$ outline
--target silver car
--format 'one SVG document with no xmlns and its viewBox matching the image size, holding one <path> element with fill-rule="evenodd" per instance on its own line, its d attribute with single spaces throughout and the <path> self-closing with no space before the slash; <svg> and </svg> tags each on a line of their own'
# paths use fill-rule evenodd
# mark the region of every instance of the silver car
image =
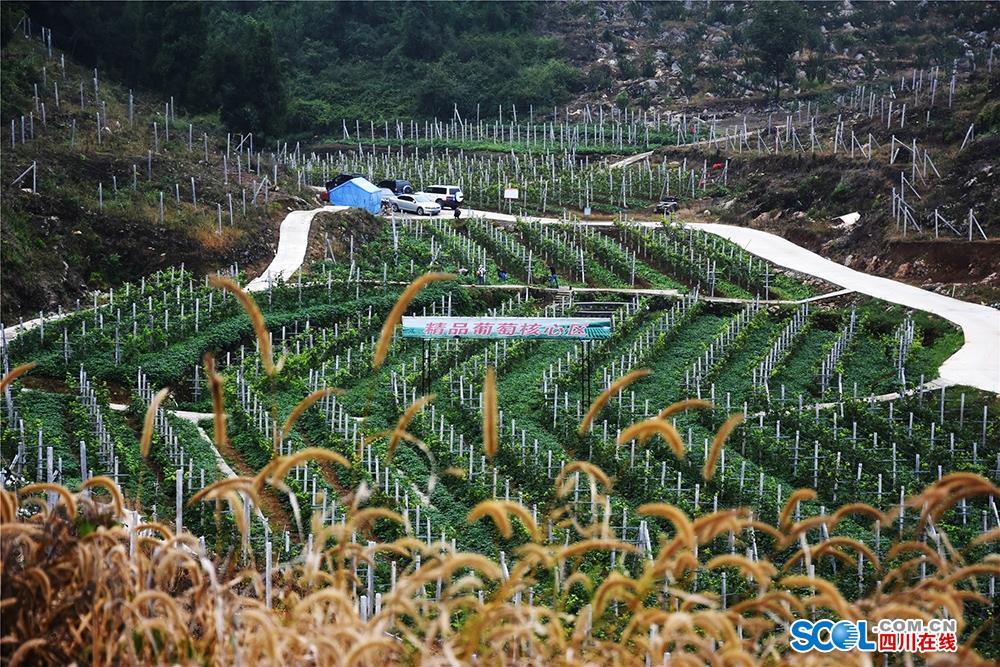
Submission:
<svg viewBox="0 0 1000 667">
<path fill-rule="evenodd" d="M 414 213 L 418 215 L 438 215 L 441 210 L 441 205 L 436 202 L 434 197 L 423 192 L 414 194 L 405 194 L 389 198 L 388 200 L 394 212 L 405 212 Z"/>
</svg>

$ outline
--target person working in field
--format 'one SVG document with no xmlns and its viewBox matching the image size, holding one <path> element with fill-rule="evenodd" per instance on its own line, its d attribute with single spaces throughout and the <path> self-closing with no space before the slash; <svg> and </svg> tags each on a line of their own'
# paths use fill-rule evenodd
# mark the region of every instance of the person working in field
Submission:
<svg viewBox="0 0 1000 667">
<path fill-rule="evenodd" d="M 455 220 L 459 220 L 461 216 L 461 211 L 460 207 L 456 205 L 456 206 L 454 210 L 454 216 Z"/>
<path fill-rule="evenodd" d="M 485 265 L 480 265 L 476 272 L 477 284 L 481 285 L 485 284 L 486 273 L 486 269 Z"/>
<path fill-rule="evenodd" d="M 550 274 L 548 281 L 550 288 L 559 288 L 558 277 L 556 271 L 554 267 L 549 267 Z"/>
<path fill-rule="evenodd" d="M 507 274 L 506 270 L 501 267 L 498 267 L 497 272 L 499 282 L 504 283 L 507 279 Z"/>
</svg>

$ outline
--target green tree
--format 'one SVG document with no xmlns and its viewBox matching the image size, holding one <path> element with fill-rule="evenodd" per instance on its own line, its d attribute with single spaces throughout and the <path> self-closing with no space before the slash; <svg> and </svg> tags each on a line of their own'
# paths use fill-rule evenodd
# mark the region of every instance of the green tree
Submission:
<svg viewBox="0 0 1000 667">
<path fill-rule="evenodd" d="M 19 2 L 5 2 L 0 4 L 0 48 L 5 47 L 17 27 L 19 22 L 27 13 L 23 4 Z"/>
<path fill-rule="evenodd" d="M 588 90 L 601 92 L 609 90 L 614 82 L 614 77 L 613 72 L 610 66 L 603 63 L 599 63 L 591 68 L 588 72 L 585 79 L 586 87 Z"/>
<path fill-rule="evenodd" d="M 639 77 L 639 68 L 635 60 L 630 59 L 624 55 L 619 58 L 619 70 L 622 80 L 631 80 Z"/>
<path fill-rule="evenodd" d="M 653 54 L 647 51 L 643 56 L 641 63 L 640 70 L 641 75 L 646 78 L 653 78 L 656 74 L 656 66 Z"/>
<path fill-rule="evenodd" d="M 270 26 L 248 15 L 229 15 L 225 28 L 217 31 L 209 49 L 208 58 L 211 78 L 217 91 L 220 119 L 235 130 L 275 134 L 283 129 L 287 105 L 286 91 Z"/>
<path fill-rule="evenodd" d="M 756 57 L 760 63 L 761 71 L 773 85 L 775 99 L 779 99 L 781 82 L 789 77 L 792 54 L 805 44 L 809 33 L 809 28 L 805 13 L 799 3 L 769 0 L 755 5 L 752 11 L 750 23 L 746 31 L 746 37 Z"/>
<path fill-rule="evenodd" d="M 458 66 L 451 57 L 437 63 L 433 63 L 426 68 L 426 74 L 416 89 L 417 108 L 419 112 L 428 116 L 443 117 L 448 117 L 453 108 L 453 103 L 463 97 L 463 91 L 458 88 L 458 84 L 452 81 L 452 74 Z"/>
<path fill-rule="evenodd" d="M 580 72 L 559 60 L 551 59 L 544 62 L 528 65 L 522 68 L 511 93 L 511 100 L 520 106 L 533 105 L 537 108 L 544 108 L 563 101 L 569 96 L 570 91 L 577 90 L 581 82 Z"/>
<path fill-rule="evenodd" d="M 622 110 L 626 109 L 630 101 L 630 96 L 626 90 L 623 90 L 616 96 L 615 101 L 616 105 Z"/>
<path fill-rule="evenodd" d="M 142 72 L 132 72 L 146 85 L 155 86 L 187 108 L 198 111 L 210 108 L 210 87 L 202 85 L 203 56 L 207 42 L 207 33 L 202 4 L 193 2 L 152 2 L 138 5 L 143 13 L 141 20 L 143 27 L 137 31 L 135 52 L 139 54 L 142 65 Z"/>
<path fill-rule="evenodd" d="M 428 62 L 434 60 L 442 53 L 444 44 L 449 40 L 450 36 L 446 27 L 442 25 L 438 3 L 419 1 L 420 2 L 407 3 L 400 8 L 400 15 L 398 37 L 403 53 L 413 60 Z M 446 29 L 442 36 L 442 28 Z"/>
</svg>

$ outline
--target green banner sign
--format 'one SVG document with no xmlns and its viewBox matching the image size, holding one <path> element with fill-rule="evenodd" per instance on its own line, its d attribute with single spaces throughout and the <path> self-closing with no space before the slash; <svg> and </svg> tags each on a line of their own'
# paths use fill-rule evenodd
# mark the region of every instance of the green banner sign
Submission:
<svg viewBox="0 0 1000 667">
<path fill-rule="evenodd" d="M 497 339 L 501 338 L 591 340 L 608 339 L 611 335 L 611 320 L 606 318 L 540 318 L 518 317 L 415 317 L 403 316 L 402 321 L 402 335 L 406 338 L 432 339 L 439 338 L 464 338 Z"/>
</svg>

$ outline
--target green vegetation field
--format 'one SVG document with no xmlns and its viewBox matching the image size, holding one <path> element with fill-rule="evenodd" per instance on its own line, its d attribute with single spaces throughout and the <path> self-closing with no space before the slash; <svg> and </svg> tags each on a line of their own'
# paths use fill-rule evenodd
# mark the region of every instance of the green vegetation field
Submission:
<svg viewBox="0 0 1000 667">
<path fill-rule="evenodd" d="M 668 502 L 695 518 L 719 508 L 746 506 L 761 520 L 775 522 L 795 488 L 812 487 L 816 495 L 794 505 L 795 519 L 820 515 L 841 504 L 863 500 L 885 512 L 939 475 L 958 471 L 994 476 L 998 458 L 995 404 L 975 390 L 911 391 L 918 376 L 930 379 L 961 338 L 943 322 L 870 301 L 814 302 L 795 328 L 788 327 L 798 306 L 759 299 L 766 273 L 777 297 L 807 295 L 815 291 L 758 260 L 750 271 L 742 251 L 681 228 L 597 230 L 523 223 L 487 230 L 487 222 L 402 221 L 379 225 L 347 255 L 310 262 L 291 282 L 256 294 L 282 371 L 267 375 L 250 320 L 235 298 L 176 268 L 97 297 L 96 306 L 20 334 L 9 346 L 9 364 L 39 364 L 13 392 L 3 425 L 3 457 L 15 479 L 47 478 L 48 459 L 37 443 L 53 450 L 56 481 L 78 485 L 82 468 L 117 479 L 129 505 L 170 520 L 179 487 L 185 501 L 216 479 L 225 479 L 216 452 L 240 475 L 260 471 L 275 457 L 313 446 L 342 455 L 347 467 L 311 462 L 293 466 L 284 492 L 268 492 L 262 517 L 250 520 L 250 546 L 259 555 L 269 539 L 277 543 L 279 559 L 292 558 L 307 545 L 311 513 L 328 523 L 344 519 L 359 483 L 370 489 L 368 503 L 399 511 L 405 525 L 376 523 L 367 539 L 389 541 L 405 533 L 429 544 L 442 538 L 457 548 L 498 558 L 516 552 L 525 535 L 502 536 L 490 523 L 466 521 L 471 509 L 484 500 L 512 500 L 529 509 L 551 542 L 580 540 L 576 525 L 544 518 L 560 502 L 552 483 L 573 460 L 590 461 L 610 476 L 606 510 L 620 539 L 642 549 L 652 529 L 638 510 L 645 503 Z M 600 311 L 613 317 L 613 337 L 591 345 L 587 361 L 579 345 L 565 342 L 449 340 L 426 344 L 396 337 L 381 368 L 372 369 L 373 352 L 383 321 L 405 284 L 430 267 L 456 271 L 486 258 L 491 269 L 487 286 L 474 286 L 472 276 L 433 284 L 418 293 L 406 312 L 431 315 L 569 316 Z M 687 452 L 681 459 L 662 440 L 615 442 L 624 428 L 688 397 L 712 401 L 714 409 L 685 411 L 670 418 Z M 185 511 L 184 524 L 221 552 L 239 547 L 238 516 L 197 504 Z M 990 524 L 990 504 L 973 498 L 937 518 L 953 543 L 966 544 Z M 199 427 L 174 411 L 212 412 L 203 353 L 213 356 L 221 377 L 229 440 L 213 445 L 211 414 Z M 496 368 L 499 448 L 494 457 L 483 449 L 481 398 L 486 368 Z M 583 435 L 575 430 L 593 395 L 636 367 L 653 372 L 610 399 Z M 847 595 L 859 595 L 874 582 L 865 565 L 848 572 L 823 559 L 815 566 Z M 734 412 L 745 412 L 747 420 L 730 435 L 710 480 L 701 476 L 715 430 Z M 172 392 L 157 412 L 150 458 L 140 456 L 137 437 L 148 403 L 161 386 Z M 323 396 L 301 415 L 287 435 L 276 434 L 303 396 L 326 387 L 341 387 L 343 394 Z M 515 266 L 526 253 L 557 269 L 563 289 L 540 288 L 547 273 Z M 870 528 L 843 521 L 837 531 L 887 555 Z M 614 558 L 588 561 L 584 570 L 594 577 L 642 563 Z M 670 296 L 632 296 L 631 256 L 642 256 L 635 286 L 671 287 Z M 389 437 L 404 410 L 427 392 L 437 397 L 409 416 L 404 440 Z M 746 298 L 741 304 L 707 298 L 706 257 L 716 260 L 716 296 Z M 825 381 L 821 378 L 824 360 L 849 327 L 853 332 Z M 898 366 L 899 334 L 911 321 L 915 332 L 903 360 L 905 387 Z M 389 561 L 376 560 L 375 589 L 388 587 Z M 573 503 L 580 522 L 597 519 L 595 506 Z M 511 283 L 499 286 L 494 269 L 500 262 L 512 267 Z M 725 596 L 732 605 L 751 592 L 730 582 Z M 887 402 L 868 398 L 901 389 L 910 393 Z M 585 284 L 608 292 L 573 293 L 568 286 Z M 719 582 L 709 573 L 698 584 L 718 591 Z M 532 595 L 544 596 L 548 584 L 539 581 Z M 770 353 L 766 374 L 757 370 Z M 727 549 L 723 538 L 710 551 Z"/>
</svg>

